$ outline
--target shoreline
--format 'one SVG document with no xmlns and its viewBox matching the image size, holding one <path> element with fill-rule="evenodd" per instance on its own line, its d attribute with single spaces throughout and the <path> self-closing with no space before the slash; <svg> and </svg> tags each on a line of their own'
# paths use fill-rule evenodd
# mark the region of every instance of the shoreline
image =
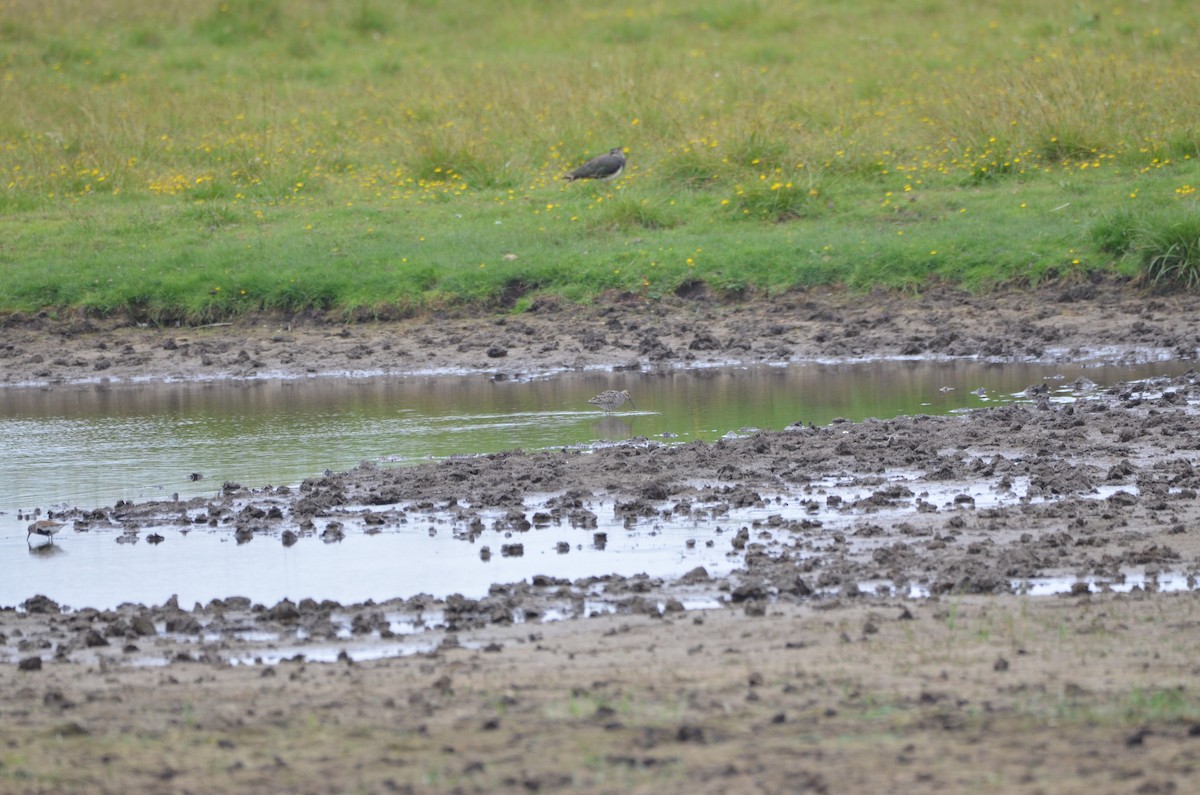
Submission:
<svg viewBox="0 0 1200 795">
<path fill-rule="evenodd" d="M 345 323 L 332 316 L 249 315 L 227 324 L 200 328 L 141 326 L 118 319 L 10 317 L 0 323 L 5 338 L 0 350 L 0 386 L 151 381 L 320 377 L 369 372 L 381 376 L 488 373 L 517 378 L 552 372 L 793 364 L 803 362 L 846 362 L 884 360 L 1075 361 L 1118 362 L 1128 359 L 1195 359 L 1200 356 L 1200 295 L 1151 296 L 1122 284 L 1103 283 L 1082 288 L 1060 287 L 975 294 L 940 286 L 918 296 L 882 292 L 855 294 L 829 289 L 795 292 L 732 305 L 709 300 L 624 301 L 581 307 L 546 299 L 528 313 L 472 315 L 443 311 L 395 322 Z"/>
</svg>

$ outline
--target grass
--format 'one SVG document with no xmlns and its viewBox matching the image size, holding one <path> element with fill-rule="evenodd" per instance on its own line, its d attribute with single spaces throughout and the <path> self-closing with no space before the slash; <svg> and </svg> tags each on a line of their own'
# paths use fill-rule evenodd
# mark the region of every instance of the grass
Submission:
<svg viewBox="0 0 1200 795">
<path fill-rule="evenodd" d="M 1141 277 L 1147 284 L 1157 289 L 1200 289 L 1200 213 L 1194 208 L 1187 212 L 1163 211 L 1148 213 L 1136 213 L 1125 210 L 1108 214 L 1095 223 L 1092 230 L 1093 241 L 1104 251 L 1136 260 L 1139 264 Z"/>
<path fill-rule="evenodd" d="M 457 303 L 518 309 L 542 293 L 582 302 L 613 291 L 654 299 L 699 281 L 730 298 L 827 284 L 919 290 L 933 279 L 973 288 L 1077 278 L 1097 269 L 1163 289 L 1200 288 L 1198 77 L 1192 53 L 1200 22 L 1185 4 L 1164 0 L 1094 10 L 1073 0 L 1021 1 L 984 16 L 945 2 L 901 11 L 879 0 L 836 5 L 762 0 L 657 0 L 632 8 L 506 0 L 482 20 L 464 0 L 405 4 L 259 0 L 52 3 L 0 1 L 0 252 L 0 312 L 79 311 L 126 314 L 151 322 L 213 320 L 248 311 L 331 310 L 353 317 L 388 316 Z M 626 175 L 612 183 L 566 184 L 560 174 L 619 143 L 630 152 Z"/>
</svg>

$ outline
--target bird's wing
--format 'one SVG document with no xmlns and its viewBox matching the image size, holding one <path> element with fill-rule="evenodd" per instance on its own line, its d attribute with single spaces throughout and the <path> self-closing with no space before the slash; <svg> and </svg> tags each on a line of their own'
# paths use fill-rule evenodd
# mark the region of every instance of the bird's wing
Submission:
<svg viewBox="0 0 1200 795">
<path fill-rule="evenodd" d="M 591 159 L 571 173 L 574 178 L 587 178 L 609 174 L 621 167 L 621 160 L 612 154 L 604 154 Z"/>
</svg>

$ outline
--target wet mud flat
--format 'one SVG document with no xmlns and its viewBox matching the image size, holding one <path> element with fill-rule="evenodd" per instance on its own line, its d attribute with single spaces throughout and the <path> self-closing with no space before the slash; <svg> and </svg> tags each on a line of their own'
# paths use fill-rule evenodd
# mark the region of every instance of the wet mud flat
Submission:
<svg viewBox="0 0 1200 795">
<path fill-rule="evenodd" d="M 695 526 L 688 541 L 725 549 L 729 572 L 696 569 L 678 577 L 559 578 L 552 569 L 523 583 L 495 583 L 483 599 L 407 594 L 388 601 L 347 604 L 300 599 L 260 605 L 234 594 L 199 605 L 61 606 L 38 596 L 0 615 L 0 792 L 719 792 L 782 791 L 1189 792 L 1200 777 L 1200 603 L 1194 583 L 1200 562 L 1200 382 L 1191 374 L 1090 392 L 1064 403 L 1035 386 L 1023 402 L 951 416 L 846 422 L 678 445 L 642 440 L 585 450 L 501 453 L 393 469 L 371 463 L 281 489 L 229 483 L 212 499 L 117 504 L 97 511 L 65 511 L 66 533 L 107 534 L 116 543 L 148 543 L 168 527 L 222 535 L 249 544 L 354 543 L 357 535 L 429 524 L 485 555 L 480 528 L 504 534 L 485 554 L 516 555 L 535 538 L 597 544 L 593 521 L 616 517 L 631 534 L 681 520 Z M 1171 308 L 1122 299 L 1106 309 L 1148 333 L 1171 326 Z M 1060 343 L 1075 343 L 1066 300 L 1008 329 L 1058 327 Z M 909 307 L 872 326 L 861 316 L 836 329 L 893 335 L 898 317 L 925 323 Z M 1044 577 L 1064 584 L 1055 597 L 1024 595 Z M 1171 344 L 1188 348 L 1194 319 Z M 958 311 L 941 303 L 943 329 Z"/>
<path fill-rule="evenodd" d="M 229 535 L 238 543 L 290 545 L 316 536 L 329 545 L 405 526 L 451 533 L 456 542 L 474 546 L 479 557 L 523 555 L 525 545 L 550 539 L 564 556 L 584 544 L 603 547 L 616 532 L 653 532 L 676 521 L 691 527 L 679 550 L 700 545 L 722 549 L 733 570 L 719 576 L 699 566 L 676 578 L 604 575 L 572 580 L 556 576 L 551 557 L 544 572 L 523 582 L 493 584 L 483 599 L 406 594 L 385 601 L 350 605 L 307 599 L 264 605 L 234 595 L 202 605 L 124 606 L 112 612 L 75 608 L 63 617 L 60 606 L 41 596 L 0 615 L 1 650 L 10 658 L 90 662 L 106 655 L 133 665 L 197 659 L 216 664 L 292 658 L 357 659 L 427 651 L 467 631 L 609 614 L 656 616 L 684 613 L 688 607 L 725 605 L 760 615 L 776 602 L 824 602 L 879 597 L 1023 593 L 1039 580 L 1057 579 L 1060 591 L 1155 590 L 1162 581 L 1190 591 L 1200 570 L 1200 375 L 1192 373 L 1093 392 L 1071 402 L 1052 402 L 1043 387 L 1031 387 L 1027 402 L 941 417 L 921 416 L 756 433 L 745 437 L 672 445 L 646 439 L 594 448 L 463 457 L 412 467 L 387 467 L 372 463 L 306 480 L 296 488 L 249 488 L 227 482 L 218 497 L 119 504 L 110 508 L 57 514 L 67 533 L 109 534 L 116 543 L 161 542 L 164 527 Z M 600 518 L 623 529 L 593 532 Z"/>
</svg>

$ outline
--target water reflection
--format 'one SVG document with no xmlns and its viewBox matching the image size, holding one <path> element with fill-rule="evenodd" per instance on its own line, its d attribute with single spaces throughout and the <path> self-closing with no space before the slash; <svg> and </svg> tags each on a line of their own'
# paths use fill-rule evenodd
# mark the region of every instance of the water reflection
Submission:
<svg viewBox="0 0 1200 795">
<path fill-rule="evenodd" d="M 617 441 L 631 438 L 633 434 L 632 425 L 629 421 L 610 415 L 602 418 L 593 424 L 597 440 L 608 441 Z"/>
<path fill-rule="evenodd" d="M 1124 367 L 916 362 L 878 362 L 684 371 L 569 374 L 541 380 L 499 379 L 487 376 L 298 380 L 155 385 L 86 385 L 0 390 L 0 511 L 64 506 L 90 508 L 130 500 L 214 494 L 226 480 L 252 486 L 292 484 L 327 469 L 342 470 L 367 459 L 401 463 L 516 448 L 539 449 L 643 437 L 679 440 L 712 439 L 745 429 L 779 429 L 798 421 L 825 424 L 835 418 L 885 418 L 908 413 L 942 413 L 986 405 L 1048 379 L 1061 390 L 1081 376 L 1101 384 L 1186 371 L 1187 362 L 1163 362 Z M 630 389 L 638 407 L 603 415 L 585 402 L 603 389 Z"/>
<path fill-rule="evenodd" d="M 28 552 L 32 557 L 39 558 L 50 558 L 61 555 L 65 555 L 66 551 L 59 545 L 47 542 L 48 543 L 36 544 L 30 543 L 28 547 Z"/>
</svg>

